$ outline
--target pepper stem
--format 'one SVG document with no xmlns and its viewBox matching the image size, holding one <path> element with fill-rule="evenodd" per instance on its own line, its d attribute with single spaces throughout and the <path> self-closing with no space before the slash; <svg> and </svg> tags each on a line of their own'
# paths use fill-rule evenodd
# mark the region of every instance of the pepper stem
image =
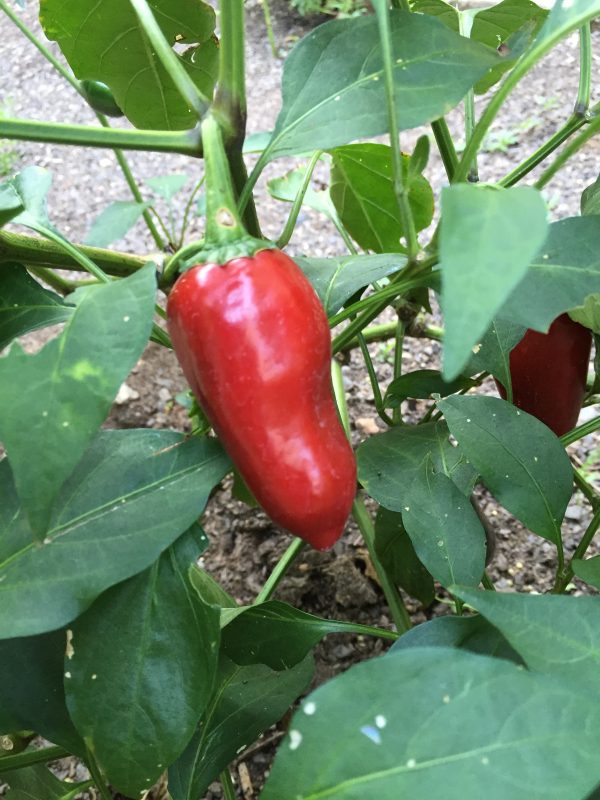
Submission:
<svg viewBox="0 0 600 800">
<path fill-rule="evenodd" d="M 206 219 L 205 244 L 200 253 L 195 256 L 194 263 L 205 262 L 224 263 L 236 257 L 251 256 L 259 250 L 274 247 L 272 243 L 249 236 L 243 224 L 237 207 L 228 158 L 225 150 L 221 128 L 215 115 L 209 113 L 203 120 L 201 127 L 205 167 L 206 191 Z"/>
</svg>

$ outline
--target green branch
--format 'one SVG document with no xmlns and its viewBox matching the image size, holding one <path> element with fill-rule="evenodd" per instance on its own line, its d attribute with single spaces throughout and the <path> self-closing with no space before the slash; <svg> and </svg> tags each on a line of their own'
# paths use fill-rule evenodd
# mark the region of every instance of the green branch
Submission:
<svg viewBox="0 0 600 800">
<path fill-rule="evenodd" d="M 199 129 L 177 132 L 104 128 L 82 125 L 42 122 L 19 119 L 0 119 L 0 138 L 69 145 L 116 149 L 163 152 L 177 152 L 185 155 L 202 156 L 201 138 Z"/>
</svg>

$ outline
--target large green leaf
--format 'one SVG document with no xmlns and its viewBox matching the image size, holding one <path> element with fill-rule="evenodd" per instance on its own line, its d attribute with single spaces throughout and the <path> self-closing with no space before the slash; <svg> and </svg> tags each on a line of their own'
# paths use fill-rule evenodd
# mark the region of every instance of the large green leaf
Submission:
<svg viewBox="0 0 600 800">
<path fill-rule="evenodd" d="M 311 258 L 299 257 L 295 259 L 312 284 L 324 305 L 328 315 L 332 316 L 342 307 L 344 303 L 358 291 L 371 283 L 399 270 L 405 266 L 406 260 L 403 255 L 385 254 L 386 255 L 356 256 L 351 255 L 333 258 Z"/>
<path fill-rule="evenodd" d="M 600 688 L 600 597 L 535 595 L 475 591 L 461 587 L 455 587 L 457 595 L 477 610 L 500 631 L 511 645 L 523 658 L 529 669 L 552 674 L 562 678 L 563 683 L 582 693 L 585 697 L 596 696 Z"/>
<path fill-rule="evenodd" d="M 46 531 L 52 505 L 57 493 L 80 459 L 106 416 L 121 384 L 137 361 L 147 343 L 152 323 L 155 294 L 155 273 L 152 264 L 126 279 L 87 289 L 59 338 L 50 341 L 38 354 L 29 355 L 15 345 L 0 362 L 0 436 L 9 455 L 18 493 L 28 514 L 34 533 L 41 537 Z"/>
<path fill-rule="evenodd" d="M 595 588 L 600 589 L 600 556 L 596 556 L 588 559 L 574 559 L 572 563 L 572 567 L 575 575 Z"/>
<path fill-rule="evenodd" d="M 600 14 L 600 0 L 556 0 L 550 13 L 535 42 L 536 46 L 561 38 L 587 21 L 592 19 Z"/>
<path fill-rule="evenodd" d="M 446 332 L 444 340 L 444 372 L 447 379 L 455 378 L 467 363 L 473 348 L 487 329 L 494 316 L 525 275 L 532 259 L 544 242 L 548 232 L 546 207 L 540 193 L 529 187 L 517 187 L 501 190 L 468 184 L 461 184 L 443 189 L 440 246 L 442 276 L 442 308 L 444 313 Z"/>
<path fill-rule="evenodd" d="M 236 663 L 243 665 L 262 663 L 276 670 L 288 669 L 303 661 L 312 649 L 325 635 L 337 633 L 364 633 L 363 625 L 354 623 L 320 618 L 297 609 L 281 601 L 272 600 L 245 608 L 228 609 L 223 612 L 222 652 Z"/>
<path fill-rule="evenodd" d="M 375 520 L 375 550 L 382 565 L 392 580 L 409 594 L 418 599 L 424 606 L 428 606 L 433 600 L 435 595 L 433 579 L 419 559 L 403 524 L 402 515 L 398 512 L 391 511 L 382 507 L 378 508 Z"/>
<path fill-rule="evenodd" d="M 283 107 L 267 150 L 270 158 L 335 147 L 362 138 L 367 138 L 386 133 L 388 126 L 382 58 L 376 17 L 372 16 L 329 22 L 315 29 L 298 44 L 286 61 L 283 80 Z M 395 11 L 391 15 L 395 100 L 399 129 L 412 128 L 442 116 L 455 106 L 472 86 L 499 58 L 494 51 L 457 35 L 434 18 Z"/>
<path fill-rule="evenodd" d="M 0 638 L 32 635 L 60 627 L 78 616 L 107 588 L 149 567 L 168 546 L 193 524 L 204 508 L 210 492 L 227 471 L 230 463 L 216 440 L 205 438 L 186 439 L 175 432 L 146 430 L 113 430 L 100 433 L 64 487 L 53 511 L 47 535 L 42 544 L 34 541 L 10 483 L 8 463 L 3 461 L 1 497 L 11 501 L 3 516 L 4 525 L 0 533 Z"/>
<path fill-rule="evenodd" d="M 450 800 L 581 800 L 598 782 L 597 738 L 600 733 L 600 713 L 596 704 L 568 682 L 560 682 L 551 676 L 532 673 L 506 660 L 477 655 L 460 649 L 411 648 L 357 665 L 312 693 L 293 717 L 287 739 L 282 744 L 260 800 L 298 800 L 375 798 L 383 800 L 444 798 Z"/>
<path fill-rule="evenodd" d="M 64 630 L 32 637 L 0 640 L 0 731 L 33 730 L 52 742 L 80 756 L 85 755 L 85 747 L 70 718 L 66 706 L 63 680 L 66 637 Z"/>
<path fill-rule="evenodd" d="M 402 511 L 404 525 L 419 558 L 433 577 L 446 587 L 454 583 L 477 586 L 481 580 L 485 566 L 486 546 L 485 531 L 472 505 L 452 480 L 442 472 L 435 472 L 429 459 L 421 467 L 405 493 L 405 504 Z"/>
<path fill-rule="evenodd" d="M 0 264 L 0 351 L 15 338 L 35 329 L 66 321 L 73 312 L 73 308 L 65 304 L 59 296 L 43 287 L 33 279 L 21 264 L 8 262 Z"/>
<path fill-rule="evenodd" d="M 496 318 L 492 322 L 486 333 L 474 349 L 474 353 L 470 360 L 469 367 L 469 372 L 486 371 L 495 376 L 506 388 L 511 385 L 510 363 L 510 352 L 523 337 L 527 329 L 522 326 Z"/>
<path fill-rule="evenodd" d="M 71 782 L 61 781 L 43 765 L 34 765 L 27 768 L 8 773 L 5 777 L 10 787 L 6 795 L 6 800 L 73 800 L 77 786 Z"/>
<path fill-rule="evenodd" d="M 57 42 L 78 79 L 98 80 L 109 86 L 119 107 L 136 127 L 168 130 L 193 127 L 197 120 L 178 91 L 146 37 L 131 3 L 114 0 L 40 0 L 40 21 L 48 38 Z M 172 44 L 198 44 L 177 57 L 192 79 L 205 95 L 211 97 L 218 67 L 218 44 L 214 36 L 215 16 L 213 9 L 201 0 L 149 0 L 149 5 L 166 39 Z"/>
<path fill-rule="evenodd" d="M 71 642 L 65 661 L 65 682 L 67 702 L 72 719 L 112 785 L 127 796 L 134 797 L 150 787 L 187 746 L 211 696 L 217 665 L 220 628 L 218 607 L 205 604 L 188 580 L 188 570 L 209 542 L 199 527 L 195 526 L 166 551 L 151 568 L 105 592 L 73 625 Z"/>
<path fill-rule="evenodd" d="M 400 241 L 406 234 L 401 222 L 397 196 L 395 192 L 392 171 L 392 152 L 389 145 L 367 143 L 349 145 L 332 150 L 331 185 L 331 198 L 345 227 L 359 245 L 364 249 L 378 253 L 403 252 L 405 248 Z M 432 220 L 434 207 L 433 192 L 429 183 L 421 174 L 409 177 L 409 155 L 402 155 L 402 171 L 416 232 L 428 227 Z"/>
<path fill-rule="evenodd" d="M 533 260 L 525 277 L 503 306 L 499 316 L 515 323 L 541 331 L 546 332 L 554 319 L 563 312 L 583 304 L 587 295 L 600 293 L 600 228 L 596 216 L 566 218 L 550 225 L 548 238 Z"/>
<path fill-rule="evenodd" d="M 573 473 L 569 459 L 557 437 L 539 420 L 501 399 L 490 397 L 463 397 L 453 396 L 438 403 L 454 436 L 491 491 L 503 505 L 534 532 L 556 543 L 560 540 L 561 523 L 572 492 Z"/>
<path fill-rule="evenodd" d="M 467 616 L 460 616 L 449 615 L 442 617 L 437 617 L 414 627 L 400 637 L 392 646 L 388 652 L 391 654 L 410 647 L 451 647 L 464 649 L 475 653 L 502 658 L 523 664 L 523 660 L 500 632 L 481 615 Z"/>
<path fill-rule="evenodd" d="M 463 452 L 450 444 L 448 427 L 442 421 L 413 426 L 398 426 L 384 433 L 371 437 L 361 444 L 357 451 L 358 476 L 359 480 L 372 497 L 387 509 L 403 512 L 412 481 L 416 478 L 424 462 L 430 457 L 436 470 L 444 472 L 451 477 L 464 494 L 469 494 L 475 482 L 476 473 L 467 462 Z"/>
<path fill-rule="evenodd" d="M 195 735 L 184 753 L 169 770 L 169 792 L 172 800 L 197 800 L 204 795 L 209 785 L 230 762 L 244 749 L 254 742 L 262 732 L 281 719 L 290 706 L 306 688 L 313 674 L 313 662 L 310 656 L 290 670 L 274 671 L 264 665 L 238 666 L 222 655 L 215 690 L 210 704 Z"/>
</svg>

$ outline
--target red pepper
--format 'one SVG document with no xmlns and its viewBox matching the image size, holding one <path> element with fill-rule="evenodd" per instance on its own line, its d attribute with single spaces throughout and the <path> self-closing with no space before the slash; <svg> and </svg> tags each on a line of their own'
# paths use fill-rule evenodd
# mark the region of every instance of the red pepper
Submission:
<svg viewBox="0 0 600 800">
<path fill-rule="evenodd" d="M 514 404 L 542 421 L 559 436 L 572 429 L 576 424 L 585 394 L 592 338 L 590 330 L 575 322 L 566 314 L 562 314 L 553 321 L 546 335 L 529 329 L 523 338 L 510 352 L 510 369 Z M 506 399 L 505 387 L 496 380 L 501 396 Z"/>
<path fill-rule="evenodd" d="M 296 264 L 278 249 L 263 249 L 248 257 L 234 258 L 224 264 L 208 263 L 190 268 L 177 281 L 168 299 L 168 325 L 174 348 L 190 386 L 237 468 L 266 512 L 277 523 L 321 550 L 330 547 L 341 535 L 355 495 L 356 469 L 353 453 L 337 415 L 333 397 L 330 372 L 331 344 L 326 314 L 311 284 Z"/>
</svg>

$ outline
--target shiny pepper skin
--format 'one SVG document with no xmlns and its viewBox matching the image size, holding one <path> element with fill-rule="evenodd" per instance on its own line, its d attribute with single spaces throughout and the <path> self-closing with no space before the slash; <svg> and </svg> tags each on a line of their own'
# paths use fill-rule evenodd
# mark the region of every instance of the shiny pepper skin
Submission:
<svg viewBox="0 0 600 800">
<path fill-rule="evenodd" d="M 275 522 L 320 550 L 332 546 L 342 533 L 353 502 L 356 485 L 355 458 L 339 420 L 333 397 L 330 373 L 331 343 L 326 314 L 313 288 L 298 266 L 280 250 L 268 249 L 249 257 L 236 258 L 223 265 L 209 263 L 193 267 L 179 277 L 168 299 L 168 326 L 178 360 L 196 397 L 232 459 L 260 504 Z"/>
<path fill-rule="evenodd" d="M 546 335 L 529 329 L 523 338 L 510 352 L 510 367 L 514 404 L 544 422 L 558 437 L 575 427 L 581 409 L 585 393 L 592 338 L 590 330 L 573 321 L 567 314 L 562 314 L 554 320 Z M 496 380 L 501 396 L 506 399 L 505 388 Z"/>
</svg>

